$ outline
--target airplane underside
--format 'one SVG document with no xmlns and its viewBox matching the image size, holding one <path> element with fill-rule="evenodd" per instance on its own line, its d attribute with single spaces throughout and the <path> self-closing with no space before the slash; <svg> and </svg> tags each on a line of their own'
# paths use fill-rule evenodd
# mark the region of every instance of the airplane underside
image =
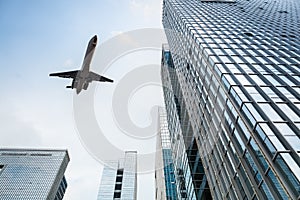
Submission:
<svg viewBox="0 0 300 200">
<path fill-rule="evenodd" d="M 89 41 L 88 45 L 84 59 L 82 69 L 80 70 L 76 70 L 64 72 L 54 73 L 49 74 L 49 76 L 55 76 L 63 78 L 72 78 L 73 80 L 71 85 L 70 86 L 66 86 L 66 88 L 75 89 L 76 87 L 76 91 L 78 95 L 82 89 L 87 90 L 88 87 L 90 82 L 94 81 L 105 82 L 113 82 L 113 80 L 98 74 L 89 70 L 91 61 L 97 42 L 97 37 L 96 35 Z"/>
<path fill-rule="evenodd" d="M 76 78 L 74 78 L 72 82 L 71 86 L 66 86 L 66 88 L 74 89 L 75 88 L 79 87 L 79 83 L 80 81 Z M 92 80 L 88 81 L 89 80 L 85 81 L 84 82 L 82 85 L 82 89 L 87 90 L 88 87 L 90 82 L 92 82 Z"/>
</svg>

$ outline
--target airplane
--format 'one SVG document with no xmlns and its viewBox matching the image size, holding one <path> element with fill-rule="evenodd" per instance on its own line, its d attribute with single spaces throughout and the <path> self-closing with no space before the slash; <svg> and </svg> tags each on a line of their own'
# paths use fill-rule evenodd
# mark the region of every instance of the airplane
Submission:
<svg viewBox="0 0 300 200">
<path fill-rule="evenodd" d="M 66 88 L 76 89 L 76 93 L 78 94 L 83 90 L 87 90 L 88 86 L 92 81 L 109 82 L 113 82 L 113 80 L 98 74 L 91 71 L 90 70 L 90 65 L 97 43 L 97 34 L 90 39 L 90 40 L 88 44 L 85 56 L 83 62 L 81 70 L 77 70 L 65 72 L 53 73 L 49 74 L 49 76 L 57 76 L 63 78 L 72 78 L 73 80 L 71 86 L 66 86 Z"/>
</svg>

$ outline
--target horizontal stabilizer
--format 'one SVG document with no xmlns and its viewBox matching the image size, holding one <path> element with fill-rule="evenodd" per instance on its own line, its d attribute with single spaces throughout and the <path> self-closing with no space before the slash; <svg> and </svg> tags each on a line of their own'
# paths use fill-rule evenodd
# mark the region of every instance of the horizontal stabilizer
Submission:
<svg viewBox="0 0 300 200">
<path fill-rule="evenodd" d="M 72 86 L 66 86 L 66 88 L 68 88 L 72 89 Z"/>
</svg>

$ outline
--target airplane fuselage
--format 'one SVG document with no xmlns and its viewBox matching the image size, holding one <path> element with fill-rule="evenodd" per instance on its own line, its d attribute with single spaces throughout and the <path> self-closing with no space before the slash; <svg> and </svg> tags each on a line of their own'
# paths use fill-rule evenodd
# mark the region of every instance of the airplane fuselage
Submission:
<svg viewBox="0 0 300 200">
<path fill-rule="evenodd" d="M 79 94 L 82 90 L 83 89 L 87 89 L 88 85 L 92 80 L 89 80 L 88 78 L 90 70 L 90 66 L 97 43 L 97 36 L 95 35 L 90 41 L 88 45 L 87 49 L 83 62 L 82 67 L 80 71 L 79 70 L 76 77 L 73 81 L 72 85 L 76 87 L 76 93 Z M 74 84 L 73 83 L 76 83 L 76 85 Z"/>
</svg>

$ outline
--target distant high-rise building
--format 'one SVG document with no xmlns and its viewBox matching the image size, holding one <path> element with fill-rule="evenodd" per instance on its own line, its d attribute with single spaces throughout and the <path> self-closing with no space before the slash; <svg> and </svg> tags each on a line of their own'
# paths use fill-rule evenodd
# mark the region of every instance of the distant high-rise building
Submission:
<svg viewBox="0 0 300 200">
<path fill-rule="evenodd" d="M 125 151 L 125 157 L 117 161 L 107 161 L 104 167 L 98 195 L 98 200 L 110 200 L 114 199 L 127 200 L 136 200 L 137 196 L 137 151 Z"/>
<path fill-rule="evenodd" d="M 155 188 L 156 186 L 155 194 L 155 200 L 178 200 L 176 189 L 176 183 L 174 173 L 174 169 L 172 157 L 172 151 L 171 149 L 170 138 L 165 110 L 161 107 L 159 110 L 159 121 L 158 125 L 159 131 L 157 137 L 157 147 L 155 167 Z"/>
<path fill-rule="evenodd" d="M 66 150 L 61 150 L 17 149 L 0 149 L 0 199 L 7 200 L 41 199 L 54 200 L 62 200 L 67 187 L 67 183 L 64 174 L 69 161 L 69 157 Z"/>
<path fill-rule="evenodd" d="M 164 87 L 164 94 L 170 133 L 175 175 L 176 179 L 183 177 L 183 183 L 189 197 L 200 199 L 203 185 L 207 179 L 212 199 L 300 199 L 300 53 L 300 43 L 298 38 L 300 31 L 300 1 L 296 0 L 275 1 L 271 0 L 238 0 L 234 1 L 214 0 L 163 0 L 163 22 L 169 46 L 163 46 L 162 71 L 162 79 Z M 180 157 L 180 152 L 187 152 L 187 156 Z M 199 173 L 194 174 L 193 170 L 199 167 Z"/>
</svg>

